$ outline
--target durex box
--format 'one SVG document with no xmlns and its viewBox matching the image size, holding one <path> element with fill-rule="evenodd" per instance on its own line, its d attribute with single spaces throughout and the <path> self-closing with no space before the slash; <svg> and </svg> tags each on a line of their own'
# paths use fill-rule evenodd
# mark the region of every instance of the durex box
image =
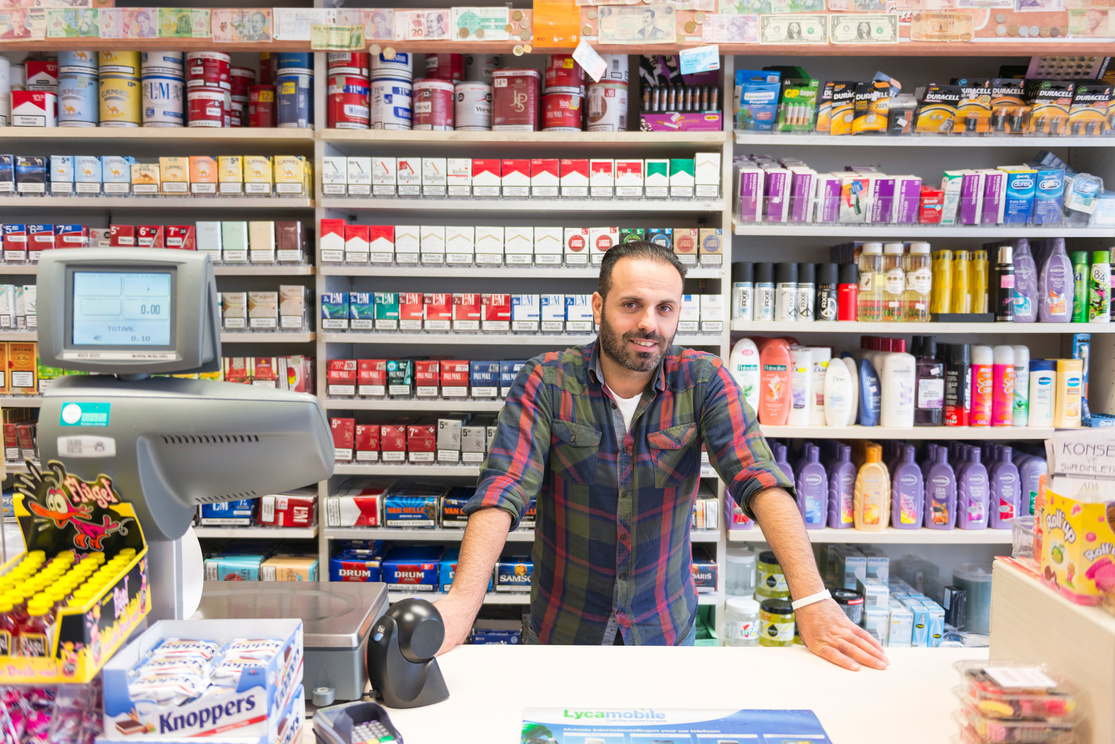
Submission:
<svg viewBox="0 0 1115 744">
<path fill-rule="evenodd" d="M 533 570 L 533 564 L 530 556 L 514 556 L 500 559 L 495 566 L 494 579 L 496 592 L 529 592 Z"/>
<path fill-rule="evenodd" d="M 1027 224 L 1031 221 L 1033 214 L 1037 172 L 1033 169 L 1022 166 L 1002 166 L 998 169 L 1007 173 L 1003 224 Z"/>
<path fill-rule="evenodd" d="M 1036 171 L 1033 216 L 1033 223 L 1037 225 L 1052 224 L 1059 224 L 1062 220 L 1062 206 L 1065 182 L 1065 170 L 1052 168 L 1036 167 Z"/>
<path fill-rule="evenodd" d="M 216 741 L 233 733 L 247 741 L 289 742 L 299 727 L 294 724 L 305 715 L 302 683 L 304 646 L 302 621 L 297 619 L 194 620 L 159 621 L 118 652 L 104 667 L 104 735 L 100 738 L 105 742 L 188 741 L 200 736 Z M 199 696 L 170 709 L 147 700 L 133 699 L 129 691 L 132 670 L 162 643 L 172 639 L 185 639 L 214 642 L 222 646 L 243 638 L 275 638 L 281 643 L 274 656 L 257 664 L 244 663 L 237 687 L 210 687 Z"/>
<path fill-rule="evenodd" d="M 381 564 L 381 578 L 391 591 L 425 592 L 437 591 L 439 583 L 440 562 L 444 554 L 444 548 L 433 546 L 405 546 L 393 548 Z"/>
</svg>

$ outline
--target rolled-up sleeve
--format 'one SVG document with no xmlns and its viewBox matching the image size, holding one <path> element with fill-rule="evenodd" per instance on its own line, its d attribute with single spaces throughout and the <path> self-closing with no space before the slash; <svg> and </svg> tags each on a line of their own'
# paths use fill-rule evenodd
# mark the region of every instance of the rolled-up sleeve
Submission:
<svg viewBox="0 0 1115 744">
<path fill-rule="evenodd" d="M 728 495 L 733 498 L 748 517 L 755 518 L 748 503 L 752 494 L 767 488 L 780 487 L 794 495 L 794 485 L 774 460 L 772 453 L 761 432 L 756 415 L 745 402 L 741 388 L 719 358 L 709 358 L 710 373 L 704 384 L 706 388 L 701 415 L 701 433 L 711 464 L 726 485 Z"/>
<path fill-rule="evenodd" d="M 474 495 L 463 508 L 466 516 L 484 508 L 497 508 L 508 512 L 512 518 L 511 530 L 517 527 L 528 505 L 539 493 L 544 477 L 550 445 L 550 402 L 544 378 L 545 368 L 536 357 L 523 366 L 515 380 L 498 417 L 496 435 L 480 474 L 478 485 Z"/>
</svg>

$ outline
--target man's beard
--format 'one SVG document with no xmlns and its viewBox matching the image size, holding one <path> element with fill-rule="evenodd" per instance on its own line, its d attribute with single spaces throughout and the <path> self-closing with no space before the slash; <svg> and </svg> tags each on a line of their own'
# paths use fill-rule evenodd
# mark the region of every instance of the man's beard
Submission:
<svg viewBox="0 0 1115 744">
<path fill-rule="evenodd" d="M 628 370 L 639 372 L 650 372 L 656 368 L 672 343 L 673 337 L 667 339 L 658 333 L 648 334 L 638 331 L 629 332 L 620 337 L 608 323 L 606 317 L 602 315 L 600 329 L 600 339 L 602 352 L 615 362 Z M 657 351 L 637 351 L 630 348 L 629 341 L 642 339 L 658 342 Z"/>
</svg>

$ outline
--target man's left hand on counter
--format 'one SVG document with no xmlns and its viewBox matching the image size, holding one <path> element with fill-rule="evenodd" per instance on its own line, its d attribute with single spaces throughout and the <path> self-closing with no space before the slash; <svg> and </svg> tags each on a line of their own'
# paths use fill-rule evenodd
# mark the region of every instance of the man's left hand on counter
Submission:
<svg viewBox="0 0 1115 744">
<path fill-rule="evenodd" d="M 880 643 L 865 630 L 852 623 L 836 602 L 830 599 L 802 607 L 795 612 L 795 620 L 801 639 L 814 654 L 834 664 L 856 672 L 863 666 L 881 670 L 887 668 L 888 660 Z"/>
</svg>

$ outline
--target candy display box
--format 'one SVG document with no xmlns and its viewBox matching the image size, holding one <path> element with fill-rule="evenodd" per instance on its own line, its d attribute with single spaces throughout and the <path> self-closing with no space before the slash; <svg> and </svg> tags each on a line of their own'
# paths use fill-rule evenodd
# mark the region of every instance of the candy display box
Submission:
<svg viewBox="0 0 1115 744">
<path fill-rule="evenodd" d="M 100 590 L 81 603 L 60 608 L 43 656 L 0 656 L 0 684 L 29 684 L 88 683 L 150 612 L 151 598 L 148 580 L 147 547 L 132 505 L 122 502 L 109 477 L 102 475 L 89 482 L 67 472 L 62 463 L 51 461 L 43 467 L 28 461 L 28 473 L 18 475 L 13 507 L 27 551 L 43 551 L 48 559 L 67 549 L 81 556 L 102 551 L 108 558 L 130 548 L 135 554 Z M 0 575 L 12 572 L 23 558 L 18 557 L 0 567 Z"/>
<path fill-rule="evenodd" d="M 202 736 L 206 741 L 271 742 L 279 740 L 289 720 L 291 703 L 301 692 L 304 647 L 302 621 L 289 619 L 259 619 L 251 621 L 212 620 L 160 621 L 120 651 L 104 668 L 104 734 L 98 742 L 154 742 L 195 741 Z M 284 644 L 274 657 L 256 667 L 244 667 L 237 688 L 210 688 L 199 697 L 183 705 L 162 705 L 132 698 L 128 688 L 129 672 L 163 641 L 169 639 L 185 639 L 211 641 L 223 645 L 244 638 L 280 639 Z M 304 716 L 304 703 L 295 714 Z"/>
</svg>

